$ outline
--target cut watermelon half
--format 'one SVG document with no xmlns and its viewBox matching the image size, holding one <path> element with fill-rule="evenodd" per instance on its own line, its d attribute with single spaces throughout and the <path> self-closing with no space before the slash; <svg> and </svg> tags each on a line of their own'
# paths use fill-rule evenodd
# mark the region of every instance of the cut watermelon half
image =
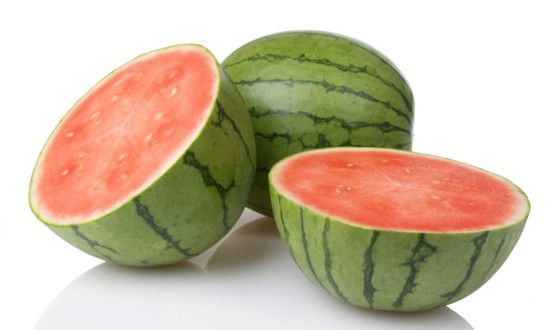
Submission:
<svg viewBox="0 0 550 330">
<path fill-rule="evenodd" d="M 216 97 L 218 81 L 218 68 L 207 53 L 196 47 L 180 47 L 157 53 L 148 54 L 120 69 L 104 80 L 75 105 L 50 138 L 39 160 L 32 187 L 32 202 L 44 221 L 54 224 L 79 224 L 94 219 L 99 215 L 112 211 L 147 187 L 176 162 L 197 135 L 207 119 Z"/>
<path fill-rule="evenodd" d="M 475 167 L 447 159 L 387 149 L 367 149 L 340 148 L 304 154 L 282 163 L 272 174 L 273 182 L 284 195 L 319 212 L 352 224 L 379 229 L 419 232 L 447 233 L 485 230 L 510 225 L 523 220 L 529 206 L 524 194 L 508 180 Z"/>
<path fill-rule="evenodd" d="M 102 80 L 74 105 L 50 136 L 38 159 L 30 185 L 30 203 L 34 214 L 62 236 L 90 253 L 108 260 L 147 265 L 154 263 L 156 253 L 163 256 L 175 251 L 176 257 L 189 257 L 207 248 L 232 226 L 244 208 L 244 201 L 255 167 L 253 134 L 242 100 L 212 54 L 203 46 L 188 44 L 163 48 L 140 56 L 119 68 Z M 162 256 L 158 263 L 168 263 Z M 143 234 L 147 228 L 151 232 L 149 236 Z M 148 249 L 147 242 L 157 247 Z"/>
<path fill-rule="evenodd" d="M 270 188 L 274 214 L 280 233 L 295 261 L 309 278 L 335 296 L 353 304 L 374 309 L 408 311 L 428 309 L 454 302 L 476 290 L 496 272 L 511 252 L 522 232 L 530 207 L 527 197 L 516 185 L 502 177 L 473 166 L 440 157 L 392 149 L 368 148 L 328 148 L 295 154 L 277 163 L 270 172 Z"/>
</svg>

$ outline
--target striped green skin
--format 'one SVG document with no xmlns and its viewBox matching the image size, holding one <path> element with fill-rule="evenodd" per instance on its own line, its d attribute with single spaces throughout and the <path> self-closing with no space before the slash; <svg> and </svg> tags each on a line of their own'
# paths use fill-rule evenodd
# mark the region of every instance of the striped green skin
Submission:
<svg viewBox="0 0 550 330">
<path fill-rule="evenodd" d="M 314 283 L 336 297 L 353 305 L 372 309 L 390 311 L 414 311 L 427 310 L 455 302 L 469 295 L 490 279 L 506 260 L 520 237 L 527 217 L 513 225 L 487 231 L 447 234 L 387 231 L 355 226 L 326 216 L 300 205 L 281 194 L 271 184 L 271 196 L 277 228 L 285 244 L 296 263 L 305 275 Z"/>
<path fill-rule="evenodd" d="M 217 101 L 213 107 L 207 123 L 191 145 L 174 165 L 153 184 L 115 211 L 97 219 L 80 225 L 60 226 L 45 223 L 57 234 L 71 244 L 89 254 L 108 261 L 129 266 L 155 266 L 176 263 L 200 254 L 221 239 L 237 221 L 245 207 L 256 166 L 255 145 L 252 128 L 241 97 L 235 87 L 225 73 L 220 68 L 220 82 Z M 39 219 L 40 214 L 34 212 Z"/>
<path fill-rule="evenodd" d="M 265 215 L 272 216 L 267 177 L 270 169 L 277 161 L 287 156 L 304 150 L 335 146 L 362 146 L 396 148 L 410 150 L 412 146 L 412 137 L 414 102 L 411 90 L 403 76 L 389 59 L 365 43 L 344 36 L 314 31 L 291 31 L 262 37 L 242 46 L 227 57 L 222 64 L 242 95 L 251 117 L 257 146 L 258 164 L 256 177 L 249 199 L 249 207 Z"/>
</svg>

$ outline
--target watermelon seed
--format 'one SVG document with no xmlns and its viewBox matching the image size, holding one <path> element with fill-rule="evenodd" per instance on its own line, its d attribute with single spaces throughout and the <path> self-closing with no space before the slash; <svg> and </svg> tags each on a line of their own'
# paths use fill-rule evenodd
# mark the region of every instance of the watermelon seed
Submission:
<svg viewBox="0 0 550 330">
<path fill-rule="evenodd" d="M 74 136 L 74 132 L 72 131 L 66 134 L 66 138 L 70 138 Z"/>
<path fill-rule="evenodd" d="M 177 93 L 178 89 L 175 87 L 173 88 L 172 88 L 170 92 L 171 96 L 173 96 Z"/>
<path fill-rule="evenodd" d="M 404 171 L 406 173 L 410 173 L 411 171 L 409 168 L 405 168 Z"/>
<path fill-rule="evenodd" d="M 112 102 L 116 102 L 119 98 L 119 96 L 120 95 L 116 94 L 112 96 L 111 100 Z"/>
<path fill-rule="evenodd" d="M 160 112 L 156 113 L 153 119 L 156 121 L 160 121 L 164 116 L 164 113 L 163 112 Z"/>
<path fill-rule="evenodd" d="M 348 163 L 347 166 L 348 167 L 355 167 L 356 165 L 352 163 Z"/>
<path fill-rule="evenodd" d="M 121 153 L 118 158 L 119 161 L 121 161 L 125 159 L 126 157 L 126 153 Z"/>
<path fill-rule="evenodd" d="M 63 176 L 67 175 L 70 171 L 71 170 L 67 169 L 65 170 L 60 174 Z"/>
<path fill-rule="evenodd" d="M 431 198 L 435 200 L 440 200 L 441 198 L 437 195 L 431 195 Z"/>
<path fill-rule="evenodd" d="M 151 141 L 153 136 L 153 133 L 152 132 L 150 133 L 149 134 L 145 136 L 144 141 L 146 143 Z"/>
<path fill-rule="evenodd" d="M 124 180 L 128 178 L 128 175 L 126 173 L 123 173 L 118 177 L 122 180 Z"/>
</svg>

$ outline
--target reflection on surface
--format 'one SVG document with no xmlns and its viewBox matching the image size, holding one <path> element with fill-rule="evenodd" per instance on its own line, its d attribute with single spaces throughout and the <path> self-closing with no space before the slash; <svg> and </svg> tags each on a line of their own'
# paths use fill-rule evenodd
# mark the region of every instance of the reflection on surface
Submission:
<svg viewBox="0 0 550 330">
<path fill-rule="evenodd" d="M 373 311 L 349 305 L 331 296 L 325 291 L 317 287 L 302 274 L 288 253 L 279 237 L 274 221 L 269 218 L 260 218 L 241 227 L 225 240 L 211 256 L 205 268 L 216 282 L 226 282 L 224 298 L 227 306 L 235 312 L 230 314 L 248 313 L 240 324 L 246 329 L 253 329 L 260 324 L 265 328 L 273 329 L 322 329 L 473 329 L 468 322 L 450 308 L 445 307 L 425 312 L 413 313 L 397 313 Z"/>
<path fill-rule="evenodd" d="M 462 317 L 447 307 L 420 313 L 392 313 L 371 311 L 351 306 L 338 300 L 309 282 L 296 266 L 280 240 L 273 220 L 269 218 L 259 218 L 244 222 L 204 256 L 175 266 L 152 269 L 139 269 L 123 267 L 105 263 L 89 270 L 66 287 L 45 311 L 35 329 L 214 329 L 237 326 L 241 329 L 347 329 L 473 329 Z"/>
<path fill-rule="evenodd" d="M 135 269 L 104 263 L 86 272 L 66 287 L 44 312 L 35 329 L 170 329 L 171 325 L 181 323 L 188 313 L 205 314 L 210 302 L 203 294 L 209 287 L 210 276 L 201 269 L 190 263 L 156 269 Z"/>
</svg>

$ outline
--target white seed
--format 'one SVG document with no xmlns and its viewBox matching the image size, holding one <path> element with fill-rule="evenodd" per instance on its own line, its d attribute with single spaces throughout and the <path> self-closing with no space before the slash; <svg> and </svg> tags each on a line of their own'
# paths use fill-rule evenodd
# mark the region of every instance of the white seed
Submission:
<svg viewBox="0 0 550 330">
<path fill-rule="evenodd" d="M 411 171 L 409 168 L 405 168 L 404 171 L 406 173 L 410 173 Z"/>
<path fill-rule="evenodd" d="M 65 170 L 60 174 L 63 176 L 67 175 L 70 171 L 71 170 L 67 169 Z"/>
<path fill-rule="evenodd" d="M 347 166 L 348 167 L 355 167 L 356 165 L 352 163 L 348 163 Z"/>
<path fill-rule="evenodd" d="M 112 102 L 116 102 L 119 98 L 119 96 L 120 95 L 116 94 L 112 96 L 111 100 Z"/>
<path fill-rule="evenodd" d="M 126 157 L 126 153 L 121 153 L 118 158 L 119 161 L 121 161 L 125 159 Z"/>
<path fill-rule="evenodd" d="M 178 88 L 174 87 L 173 87 L 170 92 L 170 95 L 173 96 L 178 92 Z"/>
<path fill-rule="evenodd" d="M 129 176 L 125 173 L 123 173 L 118 177 L 122 180 L 126 180 L 128 177 Z"/>
<path fill-rule="evenodd" d="M 71 132 L 69 132 L 66 134 L 66 138 L 70 138 L 74 136 L 74 132 L 72 130 Z"/>
<path fill-rule="evenodd" d="M 155 114 L 153 118 L 155 121 L 159 121 L 164 117 L 164 113 L 163 112 L 159 112 Z"/>
<path fill-rule="evenodd" d="M 174 77 L 175 77 L 178 72 L 179 71 L 173 71 L 169 74 L 168 78 L 170 79 Z"/>
<path fill-rule="evenodd" d="M 431 198 L 435 200 L 440 200 L 441 198 L 437 195 L 431 195 Z"/>
<path fill-rule="evenodd" d="M 149 133 L 149 134 L 145 136 L 144 141 L 146 143 L 152 140 L 153 134 L 154 133 Z"/>
</svg>

